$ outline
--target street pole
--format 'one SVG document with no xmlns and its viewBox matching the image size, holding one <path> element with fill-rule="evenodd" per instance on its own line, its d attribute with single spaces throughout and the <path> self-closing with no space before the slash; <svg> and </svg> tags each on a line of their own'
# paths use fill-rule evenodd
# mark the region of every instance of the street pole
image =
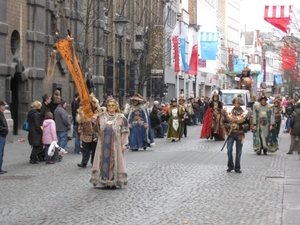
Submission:
<svg viewBox="0 0 300 225">
<path fill-rule="evenodd" d="M 119 36 L 119 105 L 120 109 L 121 109 L 123 105 L 122 98 L 122 91 L 123 89 L 121 79 L 122 81 L 121 77 L 122 63 L 122 36 Z"/>
</svg>

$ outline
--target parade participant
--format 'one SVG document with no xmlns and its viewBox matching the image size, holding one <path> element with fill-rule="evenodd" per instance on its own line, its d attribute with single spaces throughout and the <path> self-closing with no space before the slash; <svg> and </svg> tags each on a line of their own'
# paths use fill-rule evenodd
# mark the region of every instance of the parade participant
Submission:
<svg viewBox="0 0 300 225">
<path fill-rule="evenodd" d="M 151 128 L 149 116 L 147 109 L 148 109 L 149 103 L 139 94 L 135 94 L 130 98 L 131 102 L 131 104 L 127 107 L 128 115 L 128 121 L 130 130 L 129 143 L 130 149 L 133 151 L 138 151 L 142 147 L 145 151 L 147 147 L 152 146 L 154 145 L 154 141 L 153 134 Z"/>
<path fill-rule="evenodd" d="M 8 172 L 2 169 L 3 161 L 4 151 L 6 139 L 6 137 L 8 133 L 8 125 L 5 117 L 3 112 L 5 111 L 6 106 L 5 102 L 1 101 L 0 102 L 0 175 L 1 175 Z"/>
<path fill-rule="evenodd" d="M 227 143 L 228 167 L 227 172 L 231 172 L 234 169 L 236 173 L 242 173 L 241 168 L 240 162 L 242 153 L 242 149 L 245 136 L 245 132 L 247 132 L 249 128 L 249 124 L 248 124 L 247 120 L 249 120 L 249 116 L 248 115 L 241 107 L 244 103 L 241 97 L 236 97 L 232 102 L 234 106 L 234 107 L 229 114 L 225 113 L 225 123 L 226 131 L 228 135 Z M 234 164 L 233 157 L 233 145 L 235 141 L 236 143 L 236 155 L 235 162 Z"/>
<path fill-rule="evenodd" d="M 180 100 L 178 101 L 180 106 L 183 108 L 184 112 L 184 119 L 182 123 L 182 130 L 183 128 L 182 136 L 183 134 L 186 138 L 187 136 L 187 126 L 189 118 L 187 111 L 187 104 L 185 102 L 186 100 L 182 97 L 178 99 Z"/>
<path fill-rule="evenodd" d="M 299 142 L 300 134 L 300 103 L 297 103 L 296 107 L 293 113 L 292 112 L 291 120 L 290 125 L 291 123 L 291 141 L 289 151 L 288 150 L 287 154 L 293 154 L 293 151 L 295 151 L 299 154 L 300 154 L 300 146 Z M 295 149 L 295 145 L 296 139 L 298 136 L 298 146 L 297 144 L 298 149 L 297 150 Z"/>
<path fill-rule="evenodd" d="M 86 167 L 91 156 L 91 164 L 93 164 L 94 157 L 97 143 L 97 138 L 98 134 L 93 129 L 95 125 L 93 121 L 92 123 L 91 117 L 90 119 L 85 118 L 83 111 L 82 106 L 78 109 L 78 113 L 76 117 L 76 120 L 78 124 L 78 132 L 81 136 L 82 144 L 81 142 L 82 147 L 81 150 L 82 154 L 82 158 L 81 163 L 77 164 L 78 167 L 82 168 L 86 168 Z M 91 105 L 94 115 L 98 115 L 102 112 L 102 108 L 100 106 L 99 102 L 92 92 L 89 96 L 91 101 Z"/>
<path fill-rule="evenodd" d="M 267 152 L 275 152 L 278 150 L 278 146 L 276 130 L 274 128 L 275 124 L 274 115 L 274 111 L 271 105 L 267 103 L 267 98 L 264 94 L 260 97 L 259 102 L 258 102 L 254 104 L 253 117 L 253 147 L 255 152 L 259 155 L 261 155 L 261 150 L 263 150 L 264 155 L 267 155 Z"/>
<path fill-rule="evenodd" d="M 280 99 L 276 98 L 275 97 L 274 104 L 274 110 L 275 122 L 275 126 L 277 135 L 277 139 L 278 138 L 280 130 L 281 122 L 282 118 L 283 108 L 281 104 Z"/>
<path fill-rule="evenodd" d="M 98 135 L 98 139 L 97 146 L 92 169 L 92 173 L 90 181 L 94 186 L 107 187 L 118 187 L 123 188 L 127 183 L 127 174 L 124 155 L 124 151 L 127 149 L 129 130 L 128 126 L 128 122 L 126 118 L 120 111 L 118 103 L 114 99 L 110 98 L 107 101 L 107 110 L 99 115 L 93 115 L 93 121 L 95 122 Z"/>
<path fill-rule="evenodd" d="M 242 89 L 249 90 L 250 94 L 251 97 L 252 95 L 252 81 L 250 77 L 251 69 L 247 67 L 245 67 L 242 72 L 242 75 L 239 82 L 239 89 Z"/>
<path fill-rule="evenodd" d="M 168 127 L 167 136 L 167 140 L 178 141 L 179 141 L 182 135 L 183 129 L 183 125 L 185 112 L 183 107 L 177 104 L 177 100 L 178 99 L 174 98 L 171 100 L 171 104 L 166 114 L 168 121 Z"/>
<path fill-rule="evenodd" d="M 219 96 L 215 91 L 212 97 L 212 101 L 208 104 L 208 107 L 203 125 L 201 132 L 200 138 L 207 138 L 213 139 L 213 138 L 217 141 L 221 140 L 225 140 L 225 129 L 223 121 L 224 119 L 223 103 L 219 100 Z"/>
</svg>

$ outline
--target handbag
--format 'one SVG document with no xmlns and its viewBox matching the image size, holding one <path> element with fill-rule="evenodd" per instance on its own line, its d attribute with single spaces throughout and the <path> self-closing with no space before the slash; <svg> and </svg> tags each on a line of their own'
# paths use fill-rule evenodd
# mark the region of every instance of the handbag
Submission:
<svg viewBox="0 0 300 225">
<path fill-rule="evenodd" d="M 23 124 L 22 128 L 23 130 L 28 132 L 29 130 L 29 122 L 27 121 L 26 120 Z"/>
</svg>

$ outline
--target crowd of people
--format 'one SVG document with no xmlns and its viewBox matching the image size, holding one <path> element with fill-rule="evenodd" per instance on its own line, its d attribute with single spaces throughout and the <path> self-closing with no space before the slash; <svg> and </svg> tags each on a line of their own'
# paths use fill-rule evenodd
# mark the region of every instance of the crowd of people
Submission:
<svg viewBox="0 0 300 225">
<path fill-rule="evenodd" d="M 92 164 L 92 172 L 90 181 L 94 186 L 109 187 L 124 187 L 127 183 L 127 175 L 124 152 L 127 148 L 133 151 L 144 150 L 155 145 L 155 138 L 164 138 L 170 141 L 175 142 L 188 135 L 188 127 L 202 124 L 199 137 L 217 141 L 226 141 L 227 145 L 228 165 L 227 172 L 234 171 L 241 174 L 241 156 L 245 133 L 251 130 L 253 134 L 253 148 L 257 155 L 266 154 L 270 152 L 275 153 L 278 149 L 278 137 L 282 120 L 286 116 L 286 122 L 284 132 L 291 132 L 291 145 L 287 154 L 292 154 L 294 150 L 296 139 L 300 134 L 300 106 L 299 99 L 281 98 L 277 97 L 273 99 L 262 95 L 254 104 L 252 110 L 245 111 L 241 108 L 244 104 L 242 97 L 239 95 L 232 99 L 233 109 L 227 112 L 218 93 L 214 93 L 210 99 L 205 96 L 186 99 L 182 96 L 178 99 L 174 98 L 169 102 L 162 102 L 158 99 L 153 102 L 153 106 L 140 94 L 134 94 L 121 112 L 118 102 L 110 95 L 101 103 L 93 93 L 90 94 L 91 109 L 94 115 L 90 118 L 85 116 L 78 92 L 71 103 L 71 120 L 67 111 L 67 102 L 62 99 L 58 89 L 51 98 L 47 93 L 42 98 L 42 102 L 34 100 L 28 113 L 27 120 L 29 124 L 28 141 L 31 147 L 30 164 L 38 164 L 43 161 L 47 164 L 54 164 L 62 161 L 62 155 L 67 153 L 68 142 L 74 138 L 74 153 L 82 156 L 81 162 L 76 165 L 80 168 L 87 168 L 88 164 Z M 5 140 L 8 130 L 7 124 L 3 114 L 6 104 L 0 100 L 0 175 L 6 173 L 2 168 Z M 233 145 L 236 141 L 236 156 L 233 160 Z"/>
</svg>

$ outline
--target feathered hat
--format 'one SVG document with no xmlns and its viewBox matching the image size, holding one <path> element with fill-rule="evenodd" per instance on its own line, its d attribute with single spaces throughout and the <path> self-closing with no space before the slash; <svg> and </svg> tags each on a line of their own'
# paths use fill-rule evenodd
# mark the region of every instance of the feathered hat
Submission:
<svg viewBox="0 0 300 225">
<path fill-rule="evenodd" d="M 185 102 L 186 101 L 184 97 L 180 97 L 178 101 L 179 102 Z"/>
<path fill-rule="evenodd" d="M 143 99 L 145 98 L 138 93 L 134 94 L 130 99 L 131 100 L 136 100 L 140 102 L 146 102 L 146 99 Z"/>
</svg>

